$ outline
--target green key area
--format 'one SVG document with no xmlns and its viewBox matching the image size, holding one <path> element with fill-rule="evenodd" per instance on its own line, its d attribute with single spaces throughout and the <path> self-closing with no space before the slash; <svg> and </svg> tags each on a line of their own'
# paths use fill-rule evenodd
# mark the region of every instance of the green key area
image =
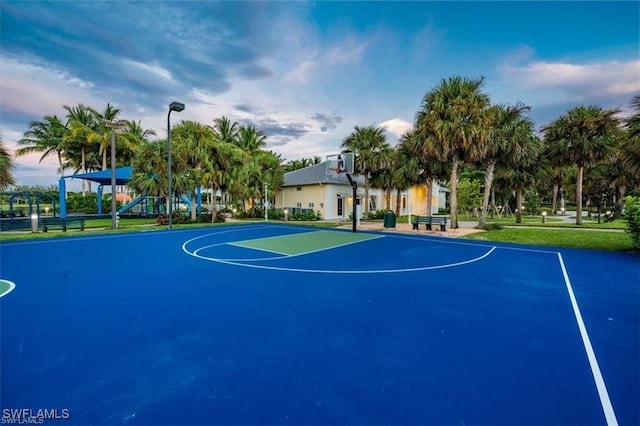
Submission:
<svg viewBox="0 0 640 426">
<path fill-rule="evenodd" d="M 236 246 L 254 249 L 288 255 L 297 255 L 311 252 L 324 250 L 377 238 L 381 238 L 383 236 L 370 234 L 354 233 L 330 231 L 315 231 L 289 235 L 248 240 L 230 243 Z"/>
<path fill-rule="evenodd" d="M 12 282 L 0 279 L 0 297 L 1 297 L 7 294 L 12 290 L 13 290 L 14 286 Z"/>
</svg>

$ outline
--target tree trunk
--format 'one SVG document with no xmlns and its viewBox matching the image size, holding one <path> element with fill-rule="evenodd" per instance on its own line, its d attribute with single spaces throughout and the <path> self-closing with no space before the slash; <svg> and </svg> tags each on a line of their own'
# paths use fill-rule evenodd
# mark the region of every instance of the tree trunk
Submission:
<svg viewBox="0 0 640 426">
<path fill-rule="evenodd" d="M 432 208 L 433 186 L 433 179 L 434 178 L 431 177 L 427 178 L 426 188 L 427 186 L 426 196 L 427 200 L 426 201 L 426 215 L 429 216 L 432 214 Z"/>
<path fill-rule="evenodd" d="M 361 200 L 362 203 L 364 203 L 363 212 L 364 217 L 368 219 L 369 207 L 369 179 L 368 174 L 365 174 L 365 179 L 364 186 L 365 192 L 364 196 L 364 200 Z M 355 204 L 356 200 L 354 200 Z"/>
<path fill-rule="evenodd" d="M 553 182 L 553 192 L 552 201 L 551 214 L 556 215 L 557 213 L 557 198 L 559 190 L 559 186 L 557 182 Z"/>
<path fill-rule="evenodd" d="M 103 151 L 102 156 L 102 170 L 107 170 L 107 151 L 106 147 Z"/>
<path fill-rule="evenodd" d="M 396 204 L 395 213 L 397 217 L 400 216 L 401 195 L 401 190 L 399 189 L 397 189 L 396 198 Z"/>
<path fill-rule="evenodd" d="M 493 188 L 491 191 L 491 213 L 490 215 L 491 219 L 494 219 L 495 209 L 496 211 L 495 195 L 495 191 Z"/>
<path fill-rule="evenodd" d="M 451 229 L 458 229 L 457 208 L 457 196 L 458 174 L 458 169 L 459 161 L 457 155 L 452 158 L 450 180 L 450 207 Z"/>
<path fill-rule="evenodd" d="M 386 191 L 386 209 L 389 210 L 390 210 L 391 200 L 391 188 L 388 188 Z M 398 192 L 399 194 L 399 191 Z"/>
<path fill-rule="evenodd" d="M 519 188 L 516 191 L 516 223 L 522 223 L 522 190 L 523 189 Z"/>
<path fill-rule="evenodd" d="M 583 181 L 584 165 L 578 165 L 577 175 L 576 182 L 576 225 L 582 225 L 582 189 Z"/>
<path fill-rule="evenodd" d="M 489 204 L 489 200 L 491 192 L 491 188 L 494 175 L 496 161 L 492 160 L 487 163 L 486 174 L 485 172 L 484 190 L 480 220 L 480 225 L 484 225 L 486 222 L 486 216 Z"/>
<path fill-rule="evenodd" d="M 194 221 L 196 220 L 197 216 L 196 196 L 196 189 L 194 189 L 191 194 L 191 220 Z"/>
<path fill-rule="evenodd" d="M 81 167 L 82 173 L 86 173 L 85 155 L 85 151 L 83 146 L 81 149 Z M 85 184 L 86 182 L 83 178 L 82 180 L 82 194 L 85 195 L 86 195 L 86 188 Z"/>
<path fill-rule="evenodd" d="M 617 195 L 617 199 L 615 205 L 616 205 L 615 216 L 618 217 L 621 215 L 622 208 L 624 207 L 626 193 L 626 189 L 627 189 L 626 185 L 623 184 L 618 187 Z"/>
<path fill-rule="evenodd" d="M 210 207 L 211 205 L 210 210 L 212 214 L 212 218 L 211 223 L 214 223 L 216 220 L 216 202 L 215 198 L 216 190 L 215 184 L 212 184 L 211 189 L 211 194 L 210 201 L 211 199 Z"/>
</svg>

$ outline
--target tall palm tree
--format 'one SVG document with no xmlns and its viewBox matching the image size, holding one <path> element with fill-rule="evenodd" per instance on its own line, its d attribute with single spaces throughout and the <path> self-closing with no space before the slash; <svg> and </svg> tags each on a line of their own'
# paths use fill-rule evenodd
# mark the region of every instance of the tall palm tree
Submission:
<svg viewBox="0 0 640 426">
<path fill-rule="evenodd" d="M 175 126 L 172 132 L 172 138 L 175 142 L 174 144 L 176 156 L 181 158 L 186 165 L 188 169 L 191 182 L 191 205 L 192 203 L 191 216 L 192 220 L 196 220 L 196 193 L 197 187 L 205 184 L 203 177 L 204 171 L 213 167 L 210 157 L 211 146 L 214 140 L 214 132 L 210 127 L 194 121 L 182 121 L 179 125 Z"/>
<path fill-rule="evenodd" d="M 12 185 L 15 185 L 15 179 L 13 173 L 15 166 L 12 158 L 8 150 L 5 146 L 1 138 L 0 139 L 0 190 L 3 190 L 7 188 Z"/>
<path fill-rule="evenodd" d="M 102 164 L 101 169 L 105 171 L 108 167 L 107 161 L 109 152 L 111 145 L 112 133 L 117 130 L 109 126 L 109 123 L 117 120 L 120 114 L 120 109 L 116 108 L 108 103 L 103 112 L 89 108 L 94 117 L 92 126 L 72 126 L 73 131 L 84 132 L 88 142 L 98 147 L 98 154 L 102 156 Z M 116 138 L 122 140 L 120 133 L 116 133 Z"/>
<path fill-rule="evenodd" d="M 611 154 L 615 145 L 615 138 L 619 124 L 619 120 L 616 116 L 620 111 L 616 109 L 604 109 L 599 106 L 579 106 L 570 110 L 543 128 L 545 139 L 552 144 L 552 151 L 554 156 L 558 156 L 566 164 L 575 164 L 577 168 L 576 189 L 576 225 L 582 225 L 582 188 L 584 171 L 585 167 L 604 159 Z"/>
<path fill-rule="evenodd" d="M 385 150 L 381 155 L 386 161 L 386 162 L 379 164 L 379 168 L 371 173 L 371 185 L 374 187 L 383 189 L 385 196 L 385 209 L 390 210 L 391 208 L 391 191 L 394 187 L 394 171 L 398 168 L 396 151 L 389 146 Z"/>
<path fill-rule="evenodd" d="M 212 127 L 216 136 L 219 141 L 228 143 L 237 144 L 237 141 L 239 129 L 239 125 L 237 122 L 233 122 L 225 116 L 213 119 L 214 123 Z"/>
<path fill-rule="evenodd" d="M 157 140 L 141 145 L 138 154 L 133 160 L 133 165 L 132 177 L 128 184 L 131 188 L 140 193 L 160 197 L 166 197 L 168 190 L 167 148 L 167 140 Z"/>
<path fill-rule="evenodd" d="M 261 131 L 257 129 L 252 124 L 247 126 L 239 126 L 236 142 L 239 147 L 248 152 L 254 152 L 260 150 L 266 146 L 266 135 Z"/>
<path fill-rule="evenodd" d="M 484 151 L 479 161 L 485 166 L 484 190 L 479 225 L 485 225 L 496 164 L 500 161 L 518 162 L 517 156 L 522 153 L 517 149 L 533 135 L 533 123 L 522 115 L 531 108 L 519 103 L 514 106 L 496 105 L 490 107 L 487 111 L 490 120 L 491 132 L 484 144 Z"/>
<path fill-rule="evenodd" d="M 450 211 L 452 228 L 458 228 L 457 211 L 457 196 L 458 170 L 461 163 L 478 158 L 484 149 L 484 144 L 489 134 L 490 124 L 486 110 L 489 105 L 489 97 L 481 90 L 485 79 L 470 79 L 456 76 L 441 81 L 440 85 L 426 93 L 424 97 L 416 118 L 416 130 L 424 140 L 431 140 L 440 160 L 450 164 Z"/>
<path fill-rule="evenodd" d="M 40 162 L 49 156 L 55 154 L 59 165 L 58 172 L 62 174 L 63 168 L 63 153 L 66 151 L 63 143 L 63 137 L 67 131 L 66 127 L 56 115 L 49 115 L 44 117 L 44 121 L 32 121 L 29 125 L 29 129 L 24 133 L 23 138 L 18 141 L 18 145 L 23 145 L 23 148 L 19 148 L 16 152 L 16 156 L 21 156 L 36 152 L 41 153 Z"/>
<path fill-rule="evenodd" d="M 636 95 L 632 100 L 631 104 L 634 110 L 633 114 L 626 120 L 625 125 L 627 132 L 627 134 L 620 147 L 621 155 L 621 160 L 625 166 L 629 171 L 637 176 L 640 175 L 640 95 Z"/>
<path fill-rule="evenodd" d="M 396 175 L 403 175 L 401 180 L 408 179 L 411 185 L 420 185 L 422 184 L 426 186 L 426 210 L 427 214 L 431 214 L 432 209 L 433 189 L 433 184 L 435 180 L 445 177 L 449 174 L 448 165 L 438 159 L 433 143 L 433 140 L 424 138 L 414 128 L 406 132 L 401 136 L 399 144 L 397 148 L 401 158 L 399 167 L 396 171 Z"/>
<path fill-rule="evenodd" d="M 354 130 L 343 142 L 341 147 L 354 152 L 355 156 L 355 172 L 364 176 L 364 188 L 365 192 L 364 199 L 364 211 L 365 217 L 369 212 L 369 191 L 371 175 L 389 161 L 389 148 L 383 128 L 373 125 L 365 127 L 354 126 Z"/>
<path fill-rule="evenodd" d="M 122 137 L 116 140 L 117 160 L 118 166 L 131 165 L 141 145 L 149 142 L 149 138 L 156 135 L 155 131 L 151 129 L 144 129 L 139 121 L 137 122 L 132 120 L 126 122 L 126 127 L 122 133 Z"/>
<path fill-rule="evenodd" d="M 66 116 L 67 120 L 66 126 L 68 130 L 63 137 L 63 143 L 66 149 L 67 163 L 77 165 L 76 171 L 87 173 L 87 168 L 86 155 L 90 145 L 87 139 L 85 129 L 94 127 L 95 117 L 90 108 L 82 104 L 72 107 L 66 105 L 62 107 L 68 112 Z M 85 180 L 82 180 L 82 192 L 85 193 Z M 89 191 L 91 190 L 89 185 Z"/>
</svg>

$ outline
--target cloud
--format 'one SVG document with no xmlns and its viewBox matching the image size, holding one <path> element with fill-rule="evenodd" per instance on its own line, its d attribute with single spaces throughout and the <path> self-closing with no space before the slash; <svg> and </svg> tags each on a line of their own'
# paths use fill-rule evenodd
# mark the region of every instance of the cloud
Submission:
<svg viewBox="0 0 640 426">
<path fill-rule="evenodd" d="M 527 63 L 523 65 L 504 65 L 499 70 L 503 77 L 509 80 L 514 81 L 530 89 L 558 89 L 577 99 L 586 99 L 604 96 L 615 96 L 624 95 L 631 96 L 640 90 L 640 60 L 632 60 L 628 61 L 613 61 L 589 63 L 554 62 L 538 61 Z"/>
<path fill-rule="evenodd" d="M 338 124 L 342 123 L 343 119 L 342 117 L 334 113 L 330 114 L 321 113 L 317 113 L 310 118 L 317 121 L 321 123 L 320 130 L 322 132 L 327 132 L 325 131 L 336 129 Z"/>
<path fill-rule="evenodd" d="M 16 113 L 22 113 L 32 118 L 63 111 L 61 106 L 80 103 L 91 104 L 99 103 L 92 93 L 93 84 L 55 66 L 41 61 L 31 62 L 22 61 L 16 58 L 2 55 L 0 59 L 2 66 L 2 77 L 0 81 L 0 91 L 3 95 L 0 99 L 0 107 L 4 110 Z"/>
<path fill-rule="evenodd" d="M 398 118 L 394 118 L 381 123 L 380 126 L 385 129 L 390 133 L 394 135 L 399 138 L 403 135 L 402 134 L 411 129 L 413 126 L 412 124 L 404 120 Z"/>
</svg>

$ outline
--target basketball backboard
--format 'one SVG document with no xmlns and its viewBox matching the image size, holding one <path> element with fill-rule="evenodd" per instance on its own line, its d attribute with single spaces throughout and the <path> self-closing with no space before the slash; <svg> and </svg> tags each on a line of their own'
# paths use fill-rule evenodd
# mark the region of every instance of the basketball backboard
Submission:
<svg viewBox="0 0 640 426">
<path fill-rule="evenodd" d="M 346 152 L 344 153 L 329 155 L 326 158 L 327 175 L 338 175 L 344 173 L 350 174 L 354 173 L 354 152 Z"/>
</svg>

